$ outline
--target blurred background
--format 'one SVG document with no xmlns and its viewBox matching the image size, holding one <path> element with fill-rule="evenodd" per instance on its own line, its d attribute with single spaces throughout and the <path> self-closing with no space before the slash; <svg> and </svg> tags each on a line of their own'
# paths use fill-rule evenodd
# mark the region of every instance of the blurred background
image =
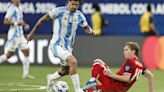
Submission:
<svg viewBox="0 0 164 92">
<path fill-rule="evenodd" d="M 135 41 L 139 43 L 141 47 L 142 52 L 140 53 L 140 57 L 145 63 L 148 68 L 156 69 L 157 68 L 164 69 L 164 52 L 163 47 L 164 41 L 162 36 L 164 35 L 164 25 L 163 27 L 164 21 L 164 0 L 129 0 L 131 1 L 124 0 L 82 0 L 82 5 L 81 3 L 80 9 L 85 15 L 89 24 L 94 27 L 94 17 L 92 20 L 92 16 L 97 8 L 92 5 L 97 5 L 99 9 L 101 19 L 99 21 L 98 17 L 96 21 L 101 22 L 101 29 L 97 36 L 91 37 L 86 34 L 83 29 L 79 27 L 77 32 L 77 36 L 75 44 L 73 53 L 77 58 L 79 62 L 79 66 L 87 66 L 91 64 L 93 59 L 97 58 L 101 58 L 103 59 L 112 66 L 120 66 L 123 60 L 123 56 L 122 52 L 123 50 L 124 42 L 129 41 Z M 35 39 L 29 43 L 30 49 L 30 59 L 32 64 L 46 65 L 50 65 L 54 64 L 55 59 L 52 55 L 51 51 L 47 48 L 52 35 L 52 21 L 49 21 L 39 28 L 40 29 L 36 32 Z M 50 10 L 56 7 L 65 5 L 68 0 L 22 0 L 21 2 L 22 10 L 24 14 L 24 19 L 30 26 L 30 30 L 25 32 L 25 35 L 30 32 L 32 28 L 39 18 Z M 154 14 L 153 19 L 156 29 L 159 35 L 157 36 L 144 36 L 140 30 L 140 18 L 142 14 L 146 11 L 147 4 L 150 4 L 152 8 L 152 13 Z M 5 26 L 3 23 L 4 16 L 6 11 L 11 3 L 10 0 L 1 0 L 0 3 L 0 43 L 0 54 L 4 53 L 4 46 L 6 39 L 7 33 L 9 26 Z M 8 60 L 8 63 L 15 64 L 19 64 L 18 60 L 22 60 L 22 55 L 19 51 L 12 59 Z M 95 28 L 92 30 L 96 30 Z"/>
<path fill-rule="evenodd" d="M 76 57 L 78 61 L 78 65 L 82 67 L 89 67 L 88 69 L 80 68 L 80 75 L 87 74 L 89 75 L 89 70 L 94 59 L 99 58 L 103 59 L 108 65 L 112 67 L 116 67 L 115 72 L 124 61 L 123 50 L 124 43 L 128 41 L 135 41 L 139 43 L 141 51 L 139 57 L 148 69 L 154 69 L 153 72 L 157 75 L 156 80 L 157 81 L 156 85 L 162 85 L 160 86 L 156 86 L 156 92 L 163 92 L 162 83 L 162 77 L 164 74 L 162 70 L 164 70 L 164 36 L 163 38 L 164 32 L 164 0 L 82 0 L 82 5 L 81 3 L 80 9 L 85 15 L 90 26 L 92 26 L 93 30 L 98 32 L 96 36 L 91 36 L 85 33 L 83 29 L 79 27 L 77 33 L 77 35 L 74 47 L 73 53 Z M 29 42 L 30 52 L 30 60 L 32 65 L 36 66 L 31 68 L 32 73 L 42 81 L 34 80 L 36 81 L 32 82 L 23 81 L 23 82 L 27 84 L 34 84 L 39 85 L 37 84 L 45 85 L 47 81 L 43 78 L 48 72 L 52 72 L 57 68 L 53 69 L 54 68 L 49 69 L 48 66 L 54 66 L 56 59 L 48 48 L 49 44 L 52 34 L 52 20 L 42 25 L 39 29 L 35 34 L 34 40 Z M 66 5 L 67 0 L 21 0 L 21 4 L 24 15 L 24 19 L 30 26 L 30 31 L 25 31 L 25 36 L 29 33 L 39 18 L 52 9 L 56 7 Z M 20 51 L 17 51 L 13 57 L 6 62 L 0 65 L 0 72 L 2 72 L 0 76 L 0 82 L 8 83 L 12 82 L 13 84 L 18 81 L 22 81 L 17 79 L 18 75 L 21 76 L 20 74 L 13 76 L 14 72 L 21 73 L 21 66 L 17 67 L 20 64 L 24 57 Z M 153 17 L 153 22 L 155 27 L 155 31 L 159 34 L 155 35 L 145 36 L 140 30 L 140 22 L 142 14 L 146 12 L 147 8 L 147 4 L 151 5 Z M 7 39 L 7 34 L 9 27 L 3 24 L 5 13 L 11 3 L 11 0 L 0 0 L 0 54 L 4 54 L 4 46 Z M 144 86 L 142 92 L 146 92 L 146 88 L 141 81 L 136 87 L 130 91 L 133 92 L 141 92 L 138 87 Z M 14 77 L 6 82 L 3 78 L 5 79 L 6 75 L 12 76 Z M 8 88 L 3 85 L 5 89 L 0 89 L 0 91 L 5 92 L 9 92 Z M 83 82 L 81 83 L 83 84 L 88 80 L 82 78 Z M 39 76 L 38 72 L 43 71 Z M 40 91 L 29 91 L 32 92 L 42 92 Z M 97 9 L 98 13 L 94 14 Z M 66 80 L 66 81 L 71 83 L 70 80 Z M 11 67 L 12 64 L 16 66 Z M 4 71 L 11 71 L 8 73 Z M 96 28 L 98 24 L 99 28 Z M 45 66 L 45 68 L 40 66 Z M 0 88 L 2 85 L 0 83 Z M 20 92 L 25 92 L 24 90 Z M 17 92 L 19 91 L 13 90 Z"/>
</svg>

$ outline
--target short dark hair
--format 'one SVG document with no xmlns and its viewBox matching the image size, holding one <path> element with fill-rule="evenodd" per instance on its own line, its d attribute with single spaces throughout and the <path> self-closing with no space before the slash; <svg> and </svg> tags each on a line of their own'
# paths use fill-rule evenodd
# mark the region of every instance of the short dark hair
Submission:
<svg viewBox="0 0 164 92">
<path fill-rule="evenodd" d="M 93 7 L 96 11 L 100 11 L 100 8 L 98 4 L 94 3 L 92 6 L 92 9 Z"/>
<path fill-rule="evenodd" d="M 135 50 L 135 55 L 138 56 L 139 54 L 139 48 L 140 48 L 138 44 L 139 43 L 133 42 L 126 42 L 125 45 L 129 46 L 131 50 Z"/>
<path fill-rule="evenodd" d="M 147 7 L 147 11 L 151 12 L 152 11 L 151 4 L 148 4 Z"/>
</svg>

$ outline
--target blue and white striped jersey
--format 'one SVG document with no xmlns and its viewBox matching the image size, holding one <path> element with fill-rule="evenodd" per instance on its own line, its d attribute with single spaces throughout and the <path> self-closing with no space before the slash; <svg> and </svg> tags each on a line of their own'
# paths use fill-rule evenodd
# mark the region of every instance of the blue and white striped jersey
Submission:
<svg viewBox="0 0 164 92">
<path fill-rule="evenodd" d="M 7 18 L 13 22 L 16 23 L 23 21 L 23 14 L 20 7 L 21 6 L 17 7 L 16 6 L 12 4 L 9 8 L 6 13 L 5 18 Z M 23 27 L 21 26 L 10 26 L 8 33 L 8 39 L 10 40 L 16 37 L 24 36 L 23 35 Z"/>
<path fill-rule="evenodd" d="M 84 15 L 81 11 L 77 10 L 73 13 L 69 11 L 68 6 L 64 6 L 62 7 L 58 7 L 50 11 L 49 10 L 49 15 L 53 20 L 53 36 L 51 42 L 53 42 L 54 45 L 61 45 L 65 47 L 66 49 L 70 49 L 71 48 L 72 50 L 72 46 L 74 43 L 75 38 L 76 34 L 76 31 L 79 24 L 82 27 L 84 27 L 88 25 L 88 24 Z"/>
</svg>

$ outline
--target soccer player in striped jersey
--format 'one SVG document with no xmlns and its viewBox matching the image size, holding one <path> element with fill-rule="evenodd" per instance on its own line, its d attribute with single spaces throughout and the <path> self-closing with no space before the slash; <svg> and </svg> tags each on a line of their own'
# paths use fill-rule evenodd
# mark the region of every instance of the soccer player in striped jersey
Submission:
<svg viewBox="0 0 164 92">
<path fill-rule="evenodd" d="M 86 92 L 96 92 L 93 90 L 100 90 L 103 92 L 127 92 L 130 87 L 139 79 L 141 75 L 143 75 L 148 79 L 149 91 L 149 92 L 153 92 L 153 76 L 154 76 L 149 70 L 145 68 L 143 64 L 139 61 L 138 57 L 139 51 L 139 46 L 137 43 L 133 42 L 128 42 L 125 44 L 124 51 L 124 55 L 126 59 L 125 61 L 122 65 L 120 69 L 117 73 L 118 74 L 114 74 L 110 68 L 105 63 L 105 62 L 100 59 L 98 59 L 94 60 L 93 66 L 92 69 L 92 77 L 87 83 L 84 87 L 83 89 L 88 91 Z M 96 82 L 97 77 L 101 84 L 102 85 L 97 85 Z"/>
<path fill-rule="evenodd" d="M 25 30 L 29 30 L 29 26 L 23 19 L 23 14 L 21 10 L 20 1 L 21 0 L 11 0 L 12 2 L 12 3 L 7 11 L 4 19 L 4 23 L 5 25 L 9 25 L 10 27 L 8 33 L 8 39 L 5 45 L 6 46 L 4 46 L 7 51 L 8 52 L 1 56 L 0 57 L 0 63 L 4 62 L 5 61 L 14 55 L 14 53 L 17 48 L 21 50 L 23 53 L 25 57 L 25 59 L 23 61 L 23 78 L 34 78 L 33 76 L 29 75 L 29 69 L 30 65 L 29 56 L 29 49 L 27 44 L 27 40 L 25 39 L 23 29 Z"/>
<path fill-rule="evenodd" d="M 78 10 L 81 0 L 68 0 L 67 4 L 66 6 L 58 7 L 50 11 L 42 17 L 41 17 L 27 37 L 27 39 L 30 41 L 32 39 L 33 35 L 33 33 L 37 30 L 40 25 L 46 21 L 51 20 L 53 20 L 53 34 L 52 38 L 50 42 L 50 48 L 54 55 L 54 56 L 59 58 L 60 59 L 60 63 L 62 67 L 61 69 L 52 74 L 48 74 L 47 77 L 48 82 L 47 85 L 47 91 L 50 92 L 53 80 L 57 79 L 65 75 L 66 75 L 70 74 L 71 76 L 72 82 L 74 86 L 75 92 L 83 92 L 80 86 L 79 76 L 77 72 L 77 61 L 73 54 L 72 55 L 73 46 L 75 38 L 78 25 L 80 25 L 87 33 L 92 34 L 93 34 L 93 32 L 91 28 L 88 24 L 84 15 L 81 11 Z"/>
</svg>

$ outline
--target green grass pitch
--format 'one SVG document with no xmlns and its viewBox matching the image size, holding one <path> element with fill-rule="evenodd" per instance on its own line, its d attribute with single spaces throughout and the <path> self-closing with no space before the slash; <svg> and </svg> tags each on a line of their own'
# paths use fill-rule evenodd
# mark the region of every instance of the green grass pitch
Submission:
<svg viewBox="0 0 164 92">
<path fill-rule="evenodd" d="M 34 66 L 32 65 L 30 70 L 31 74 L 35 76 L 36 78 L 32 80 L 33 79 L 22 79 L 22 66 L 20 65 L 2 65 L 4 64 L 0 65 L 0 92 L 46 92 L 45 90 L 46 80 L 46 76 L 48 73 L 52 73 L 56 71 L 56 70 L 60 68 L 56 66 Z M 156 70 L 152 70 L 155 76 L 154 80 L 155 92 L 164 92 L 164 71 Z M 128 92 L 148 92 L 147 79 L 143 77 L 141 77 L 133 86 Z M 83 86 L 87 81 L 90 78 L 91 74 L 91 67 L 79 67 L 78 70 L 80 77 L 81 82 L 81 86 Z M 72 83 L 69 75 L 57 80 L 63 80 L 67 82 L 69 86 L 69 92 L 74 92 Z M 112 68 L 112 69 L 115 73 L 120 68 Z"/>
</svg>

